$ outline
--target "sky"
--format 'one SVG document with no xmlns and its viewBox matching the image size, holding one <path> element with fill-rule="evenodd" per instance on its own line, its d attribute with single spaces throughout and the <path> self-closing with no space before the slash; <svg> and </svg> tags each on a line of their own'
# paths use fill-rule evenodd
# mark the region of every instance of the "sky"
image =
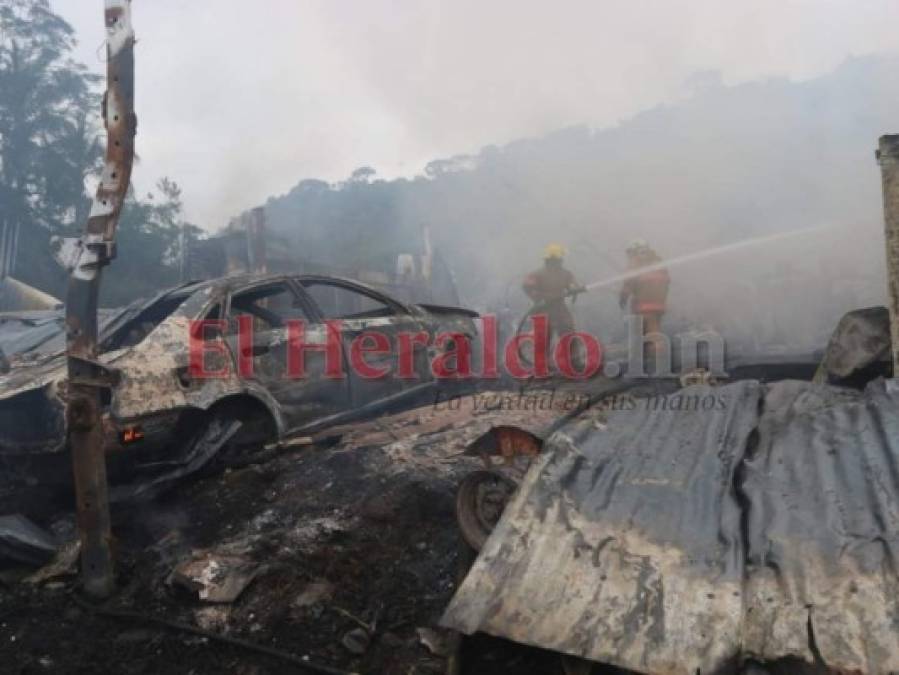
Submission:
<svg viewBox="0 0 899 675">
<path fill-rule="evenodd" d="M 361 166 L 373 166 L 383 178 L 418 175 L 428 161 L 547 132 L 572 124 L 608 127 L 647 108 L 687 97 L 698 73 L 717 72 L 726 84 L 777 77 L 805 80 L 829 71 L 851 56 L 896 52 L 897 0 L 645 0 L 540 0 L 191 0 L 133 0 L 133 18 L 136 34 L 136 102 L 139 124 L 134 182 L 140 193 L 148 192 L 159 177 L 168 175 L 182 186 L 187 219 L 209 230 L 219 230 L 234 214 L 285 192 L 305 177 L 339 181 Z M 103 0 L 51 0 L 52 7 L 74 26 L 80 42 L 75 56 L 99 73 L 104 70 Z"/>
</svg>

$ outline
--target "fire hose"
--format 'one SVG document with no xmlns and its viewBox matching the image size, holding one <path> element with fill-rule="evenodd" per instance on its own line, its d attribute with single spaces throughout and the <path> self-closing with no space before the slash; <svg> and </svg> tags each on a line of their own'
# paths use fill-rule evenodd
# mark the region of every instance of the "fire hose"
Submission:
<svg viewBox="0 0 899 675">
<path fill-rule="evenodd" d="M 521 335 L 524 329 L 524 326 L 528 319 L 549 308 L 553 300 L 544 300 L 535 303 L 528 309 L 522 317 L 517 326 L 514 335 Z M 588 287 L 584 286 L 580 286 L 565 293 L 561 298 L 563 302 L 567 299 L 571 299 L 573 305 L 576 301 L 578 296 L 588 291 Z M 527 366 L 534 366 L 533 361 L 521 351 L 521 340 L 516 345 L 517 352 L 519 357 Z"/>
</svg>

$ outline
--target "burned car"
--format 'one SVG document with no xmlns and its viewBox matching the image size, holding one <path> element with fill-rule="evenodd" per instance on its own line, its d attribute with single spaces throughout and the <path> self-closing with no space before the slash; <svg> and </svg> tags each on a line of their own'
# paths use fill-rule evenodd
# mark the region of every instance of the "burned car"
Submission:
<svg viewBox="0 0 899 675">
<path fill-rule="evenodd" d="M 242 275 L 184 284 L 126 308 L 107 322 L 100 334 L 99 360 L 106 384 L 102 390 L 107 457 L 113 480 L 136 467 L 178 461 L 179 453 L 214 422 L 239 422 L 240 430 L 221 451 L 255 447 L 417 401 L 438 384 L 430 370 L 434 339 L 440 332 L 476 337 L 475 313 L 464 309 L 402 303 L 362 283 L 326 276 Z M 0 378 L 0 453 L 8 477 L 42 472 L 66 480 L 68 471 L 46 459 L 54 457 L 67 465 L 65 407 L 67 381 L 64 349 L 44 353 Z M 365 353 L 367 367 L 390 369 L 401 334 L 420 336 L 406 377 L 371 377 L 346 363 L 353 339 L 377 330 L 385 349 Z M 304 328 L 304 376 L 289 377 L 288 326 L 299 321 Z M 335 321 L 340 324 L 340 374 L 329 373 L 325 346 Z M 202 357 L 202 370 L 191 366 L 191 354 Z M 238 326 L 252 329 L 251 338 L 238 335 Z M 249 364 L 253 375 L 240 374 Z"/>
</svg>

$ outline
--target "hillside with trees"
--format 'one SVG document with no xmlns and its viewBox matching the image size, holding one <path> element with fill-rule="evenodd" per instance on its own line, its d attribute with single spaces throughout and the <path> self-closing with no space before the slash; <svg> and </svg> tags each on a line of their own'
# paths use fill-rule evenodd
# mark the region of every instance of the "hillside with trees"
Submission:
<svg viewBox="0 0 899 675">
<path fill-rule="evenodd" d="M 429 163 L 420 177 L 383 180 L 368 166 L 335 185 L 310 178 L 265 204 L 271 225 L 292 241 L 297 257 L 351 266 L 359 259 L 376 257 L 388 266 L 392 255 L 416 247 L 421 226 L 429 226 L 433 240 L 454 268 L 464 300 L 477 307 L 494 311 L 508 303 L 520 310 L 525 302 L 517 287 L 522 275 L 539 264 L 542 247 L 556 240 L 569 247 L 571 267 L 585 281 L 615 275 L 623 265 L 623 249 L 634 236 L 648 239 L 668 258 L 736 241 L 795 229 L 824 226 L 832 229 L 687 266 L 674 272 L 672 300 L 692 324 L 717 323 L 721 313 L 750 294 L 763 305 L 790 313 L 784 298 L 803 299 L 797 316 L 787 322 L 805 338 L 824 330 L 847 307 L 880 302 L 883 292 L 882 222 L 879 174 L 873 152 L 880 134 L 896 129 L 899 118 L 899 57 L 851 59 L 827 75 L 803 83 L 780 79 L 727 86 L 714 73 L 695 78 L 681 100 L 646 111 L 611 128 L 575 127 Z M 598 294 L 583 301 L 581 315 L 602 316 L 605 324 L 621 320 L 612 293 Z M 758 331 L 771 331 L 776 319 L 760 316 Z M 820 316 L 813 325 L 807 324 L 805 314 Z"/>
</svg>

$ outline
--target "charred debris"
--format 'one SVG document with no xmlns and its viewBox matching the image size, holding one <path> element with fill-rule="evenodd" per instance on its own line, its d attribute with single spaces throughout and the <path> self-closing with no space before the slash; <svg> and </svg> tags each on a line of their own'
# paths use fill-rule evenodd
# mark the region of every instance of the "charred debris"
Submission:
<svg viewBox="0 0 899 675">
<path fill-rule="evenodd" d="M 107 163 L 84 236 L 61 247 L 72 278 L 64 309 L 56 300 L 7 278 L 1 315 L 0 474 L 0 659 L 16 672 L 217 673 L 542 674 L 899 673 L 899 497 L 897 387 L 892 377 L 899 354 L 899 136 L 884 136 L 880 143 L 890 304 L 846 314 L 821 353 L 729 354 L 722 373 L 694 365 L 676 377 L 620 371 L 621 377 L 515 379 L 506 375 L 476 383 L 439 379 L 430 366 L 441 333 L 481 340 L 475 311 L 421 300 L 432 260 L 401 260 L 396 279 L 295 269 L 267 249 L 264 210 L 254 210 L 184 260 L 184 271 L 205 266 L 207 274 L 116 311 L 96 309 L 102 269 L 115 255 L 115 227 L 133 161 L 133 42 L 128 1 L 108 0 Z M 350 368 L 342 378 L 328 377 L 328 321 L 339 319 L 346 330 L 336 340 L 351 341 L 375 327 L 392 342 L 402 334 L 420 334 L 430 350 L 412 354 L 409 378 L 369 378 Z M 308 354 L 306 378 L 281 378 L 295 319 L 302 319 L 320 348 Z M 205 327 L 251 325 L 252 339 Z M 192 363 L 198 349 L 215 377 L 198 377 Z M 426 287 L 425 299 L 454 296 L 454 289 Z M 611 345 L 609 359 L 621 358 L 627 347 Z M 253 377 L 241 377 L 240 364 L 252 364 Z"/>
<path fill-rule="evenodd" d="M 35 348 L 8 352 L 12 370 L 2 380 L 4 486 L 2 535 L 5 589 L 0 606 L 11 639 L 4 657 L 28 669 L 108 664 L 109 672 L 151 672 L 168 667 L 196 672 L 469 673 L 702 673 L 890 672 L 896 669 L 894 537 L 898 508 L 888 310 L 861 310 L 844 317 L 822 355 L 733 361 L 735 376 L 717 379 L 700 370 L 681 378 L 598 378 L 577 384 L 553 379 L 461 390 L 426 381 L 398 391 L 351 380 L 334 389 L 321 377 L 290 393 L 266 388 L 265 378 L 192 382 L 174 376 L 189 358 L 178 336 L 191 319 L 235 308 L 269 324 L 251 358 L 264 363 L 279 340 L 278 307 L 315 311 L 315 286 L 355 293 L 359 304 L 340 304 L 386 325 L 407 320 L 434 332 L 449 323 L 475 330 L 471 312 L 408 305 L 358 281 L 319 276 L 233 275 L 219 280 L 185 285 L 101 319 L 99 360 L 114 377 L 103 410 L 118 589 L 108 601 L 84 600 L 78 576 L 80 544 L 72 511 L 63 410 L 66 384 L 59 319 L 48 314 L 33 322 Z M 32 344 L 18 323 L 9 343 Z M 109 640 L 75 639 L 85 627 Z M 16 424 L 25 417 L 45 420 L 40 426 Z"/>
</svg>

